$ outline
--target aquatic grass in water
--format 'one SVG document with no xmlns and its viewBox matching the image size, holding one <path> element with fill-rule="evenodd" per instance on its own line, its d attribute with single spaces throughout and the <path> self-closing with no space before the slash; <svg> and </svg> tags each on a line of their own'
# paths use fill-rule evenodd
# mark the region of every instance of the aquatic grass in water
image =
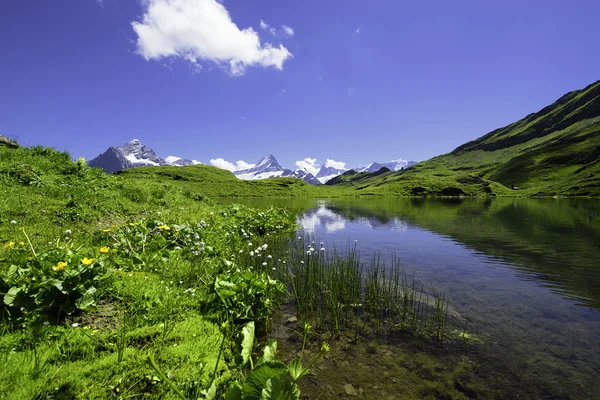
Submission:
<svg viewBox="0 0 600 400">
<path fill-rule="evenodd" d="M 383 265 L 379 257 L 373 257 L 369 266 L 365 266 L 361 261 L 356 246 L 348 246 L 345 251 L 341 252 L 334 248 L 331 252 L 326 251 L 321 242 L 321 249 L 316 250 L 316 243 L 308 238 L 301 237 L 290 244 L 290 260 L 285 264 L 279 264 L 283 280 L 288 283 L 292 299 L 303 321 L 314 320 L 317 330 L 335 335 L 344 329 L 354 330 L 356 336 L 362 333 L 374 332 L 379 335 L 393 336 L 401 334 L 424 338 L 441 343 L 443 339 L 449 336 L 452 328 L 448 320 L 448 300 L 444 293 L 437 291 L 432 285 L 430 293 L 426 292 L 423 286 L 418 287 L 414 278 L 410 279 L 401 267 L 397 258 L 393 257 L 390 265 Z"/>
</svg>

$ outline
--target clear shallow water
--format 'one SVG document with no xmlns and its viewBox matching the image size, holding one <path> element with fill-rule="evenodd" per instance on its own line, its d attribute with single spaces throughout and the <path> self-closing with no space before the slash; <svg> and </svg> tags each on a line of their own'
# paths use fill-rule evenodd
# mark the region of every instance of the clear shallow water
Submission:
<svg viewBox="0 0 600 400">
<path fill-rule="evenodd" d="M 600 202 L 592 200 L 525 199 L 461 200 L 380 199 L 376 200 L 333 201 L 242 201 L 253 206 L 287 206 L 297 212 L 301 232 L 309 233 L 325 243 L 328 250 L 356 245 L 366 262 L 375 254 L 388 261 L 395 253 L 406 272 L 427 286 L 433 284 L 448 295 L 453 309 L 468 320 L 481 339 L 470 355 L 478 365 L 481 377 L 503 375 L 523 380 L 519 384 L 527 387 L 523 393 L 528 398 L 600 399 Z"/>
</svg>

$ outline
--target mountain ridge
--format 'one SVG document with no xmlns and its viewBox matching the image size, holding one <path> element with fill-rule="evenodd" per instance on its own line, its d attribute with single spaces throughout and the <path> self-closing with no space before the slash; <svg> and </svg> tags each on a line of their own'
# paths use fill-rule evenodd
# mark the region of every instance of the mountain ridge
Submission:
<svg viewBox="0 0 600 400">
<path fill-rule="evenodd" d="M 513 123 L 497 129 L 459 146 L 449 153 L 440 155 L 401 171 L 388 173 L 356 182 L 345 180 L 340 185 L 355 186 L 355 190 L 368 194 L 387 193 L 401 195 L 431 195 L 436 196 L 483 195 L 555 196 L 560 195 L 583 196 L 600 196 L 600 80 L 579 90 L 572 91 L 562 96 L 553 103 Z"/>
</svg>

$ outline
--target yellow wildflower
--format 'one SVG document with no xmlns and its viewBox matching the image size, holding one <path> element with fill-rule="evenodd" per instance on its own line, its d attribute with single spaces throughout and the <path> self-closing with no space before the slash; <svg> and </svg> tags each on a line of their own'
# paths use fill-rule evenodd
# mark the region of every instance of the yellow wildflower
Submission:
<svg viewBox="0 0 600 400">
<path fill-rule="evenodd" d="M 160 230 L 170 230 L 170 227 L 166 225 L 162 225 L 158 227 Z"/>
<path fill-rule="evenodd" d="M 6 249 L 14 247 L 15 243 L 11 241 L 7 243 L 4 245 L 4 249 L 5 247 Z"/>
<path fill-rule="evenodd" d="M 59 261 L 56 266 L 55 266 L 51 268 L 55 271 L 62 271 L 68 264 L 67 262 Z"/>
<path fill-rule="evenodd" d="M 110 250 L 111 249 L 107 246 L 103 246 L 105 247 L 100 248 L 100 252 L 103 253 L 108 253 Z"/>
<path fill-rule="evenodd" d="M 24 246 L 26 244 L 22 241 L 20 241 L 19 244 L 20 246 Z"/>
<path fill-rule="evenodd" d="M 91 258 L 89 258 L 85 257 L 85 258 L 81 260 L 82 264 L 87 265 L 89 265 L 95 262 L 95 259 Z"/>
<path fill-rule="evenodd" d="M 110 229 L 106 229 L 102 231 L 105 233 L 109 233 L 112 231 Z"/>
<path fill-rule="evenodd" d="M 134 226 L 137 224 L 133 223 L 129 223 L 129 226 L 133 227 Z"/>
</svg>

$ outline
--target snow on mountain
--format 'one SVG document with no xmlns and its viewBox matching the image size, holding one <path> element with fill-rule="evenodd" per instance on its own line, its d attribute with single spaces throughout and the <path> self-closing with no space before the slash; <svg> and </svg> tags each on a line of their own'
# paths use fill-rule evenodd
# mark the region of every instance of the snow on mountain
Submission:
<svg viewBox="0 0 600 400">
<path fill-rule="evenodd" d="M 172 166 L 184 166 L 202 164 L 202 163 L 196 160 L 183 159 L 179 157 L 173 156 L 169 156 L 165 158 L 165 160 L 166 164 Z"/>
<path fill-rule="evenodd" d="M 175 166 L 182 166 L 198 164 L 198 161 L 182 159 L 180 157 L 170 156 L 165 159 L 160 158 L 151 148 L 145 146 L 139 139 L 134 139 L 121 146 L 111 146 L 103 153 L 88 162 L 88 166 L 102 168 L 105 172 L 112 173 L 125 169 L 142 166 L 164 166 L 168 165 Z"/>
<path fill-rule="evenodd" d="M 291 177 L 295 177 L 303 180 L 308 183 L 314 185 L 318 185 L 322 183 L 312 174 L 307 171 L 301 169 L 297 169 L 293 171 L 288 169 L 285 169 L 282 174 L 281 176 L 285 177 L 287 176 Z"/>
<path fill-rule="evenodd" d="M 278 163 L 274 156 L 270 154 L 265 157 L 261 158 L 253 167 L 246 169 L 234 171 L 234 175 L 240 179 L 247 180 L 265 179 L 268 178 L 281 176 L 284 170 Z"/>
<path fill-rule="evenodd" d="M 253 180 L 277 177 L 295 177 L 301 179 L 310 184 L 320 184 L 320 182 L 311 174 L 306 171 L 298 169 L 293 171 L 289 169 L 285 169 L 279 165 L 273 154 L 270 154 L 265 157 L 261 158 L 253 167 L 246 169 L 235 171 L 232 173 L 240 179 L 247 180 Z"/>
<path fill-rule="evenodd" d="M 393 171 L 398 171 L 404 168 L 407 168 L 417 163 L 413 161 L 409 161 L 402 159 L 398 159 L 396 160 L 388 161 L 383 163 L 373 162 L 366 166 L 355 168 L 356 172 L 375 172 L 382 168 L 382 167 L 386 167 Z"/>
<path fill-rule="evenodd" d="M 327 167 L 324 163 L 319 170 L 316 175 L 316 178 L 323 184 L 334 177 L 338 176 L 347 171 L 347 169 L 340 169 L 332 167 Z"/>
</svg>

